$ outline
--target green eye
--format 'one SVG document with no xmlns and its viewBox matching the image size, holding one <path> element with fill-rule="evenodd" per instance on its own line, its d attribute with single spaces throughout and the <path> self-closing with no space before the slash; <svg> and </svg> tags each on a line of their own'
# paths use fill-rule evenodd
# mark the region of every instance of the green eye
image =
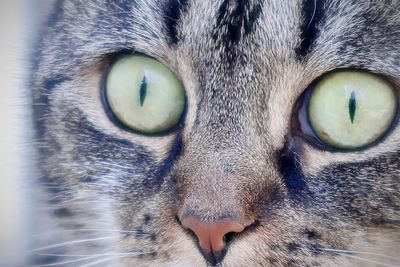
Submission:
<svg viewBox="0 0 400 267">
<path fill-rule="evenodd" d="M 311 95 L 308 107 L 308 114 L 310 123 L 315 133 L 322 141 L 331 146 L 342 149 L 353 149 L 360 148 L 374 142 L 387 131 L 394 119 L 397 111 L 398 97 L 393 86 L 383 79 L 376 75 L 368 73 L 355 71 L 344 71 L 340 72 L 330 73 L 317 83 Z"/>
<path fill-rule="evenodd" d="M 142 133 L 151 134 L 161 133 L 170 129 L 178 123 L 183 113 L 185 102 L 185 91 L 183 85 L 171 71 L 166 66 L 154 59 L 146 56 L 137 55 L 123 57 L 114 63 L 108 74 L 106 82 L 106 94 L 107 101 L 113 113 L 123 124 L 132 129 Z"/>
</svg>

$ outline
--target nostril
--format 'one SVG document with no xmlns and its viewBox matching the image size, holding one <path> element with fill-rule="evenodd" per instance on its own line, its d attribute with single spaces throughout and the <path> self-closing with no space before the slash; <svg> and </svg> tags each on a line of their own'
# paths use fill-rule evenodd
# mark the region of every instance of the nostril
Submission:
<svg viewBox="0 0 400 267">
<path fill-rule="evenodd" d="M 223 238 L 226 244 L 227 244 L 233 241 L 239 233 L 237 232 L 228 232 Z M 258 220 L 255 221 L 244 228 L 242 232 L 248 231 L 257 228 L 260 224 Z"/>
<path fill-rule="evenodd" d="M 224 237 L 225 244 L 226 243 L 230 243 L 234 238 L 236 234 L 235 232 L 231 232 L 227 233 Z"/>
</svg>

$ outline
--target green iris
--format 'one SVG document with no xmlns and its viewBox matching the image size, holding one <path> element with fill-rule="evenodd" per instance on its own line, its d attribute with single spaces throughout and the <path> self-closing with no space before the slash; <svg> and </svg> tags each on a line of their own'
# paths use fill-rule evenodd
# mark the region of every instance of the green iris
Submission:
<svg viewBox="0 0 400 267">
<path fill-rule="evenodd" d="M 360 148 L 374 142 L 386 132 L 393 121 L 397 111 L 398 97 L 393 86 L 385 80 L 376 75 L 369 73 L 357 71 L 343 71 L 328 74 L 316 84 L 311 96 L 308 108 L 308 114 L 311 125 L 316 135 L 324 142 L 333 147 L 344 149 L 351 149 Z"/>
<path fill-rule="evenodd" d="M 106 83 L 106 97 L 112 111 L 119 120 L 128 127 L 139 132 L 150 134 L 162 133 L 170 129 L 177 124 L 183 113 L 185 102 L 185 91 L 183 86 L 174 73 L 168 69 L 165 65 L 154 59 L 146 56 L 137 55 L 123 57 L 114 63 L 108 75 Z"/>
</svg>

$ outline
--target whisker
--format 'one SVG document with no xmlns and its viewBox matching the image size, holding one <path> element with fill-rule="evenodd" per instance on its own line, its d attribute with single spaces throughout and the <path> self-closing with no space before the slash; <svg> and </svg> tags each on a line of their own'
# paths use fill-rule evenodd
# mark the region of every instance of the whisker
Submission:
<svg viewBox="0 0 400 267">
<path fill-rule="evenodd" d="M 39 256 L 60 257 L 86 257 L 97 256 L 101 256 L 104 254 L 63 254 L 45 253 L 40 253 L 34 252 L 31 254 Z M 108 256 L 107 254 L 103 256 Z"/>
<path fill-rule="evenodd" d="M 97 255 L 95 256 L 86 257 L 84 258 L 71 260 L 59 262 L 57 263 L 44 264 L 36 265 L 24 265 L 27 267 L 43 267 L 54 266 L 58 266 L 66 264 L 75 263 L 80 262 L 97 258 L 102 257 L 102 255 Z"/>
<path fill-rule="evenodd" d="M 96 265 L 102 263 L 109 261 L 114 260 L 125 257 L 128 257 L 126 256 L 121 256 L 117 257 L 115 256 L 111 256 L 113 257 L 109 257 L 101 259 L 102 260 L 97 260 L 93 262 L 79 266 L 82 267 L 88 267 Z"/>
<path fill-rule="evenodd" d="M 400 267 L 399 265 L 395 265 L 383 263 L 367 259 L 351 255 L 345 253 L 331 252 L 338 255 L 344 256 L 357 260 L 365 262 L 372 263 L 376 264 L 380 266 L 391 267 Z"/>
<path fill-rule="evenodd" d="M 61 247 L 67 245 L 83 243 L 88 242 L 103 240 L 115 238 L 117 236 L 107 236 L 105 237 L 101 237 L 97 238 L 87 239 L 75 240 L 51 245 L 39 248 L 34 249 L 28 252 L 31 252 L 29 253 L 46 250 L 54 248 Z"/>
<path fill-rule="evenodd" d="M 69 200 L 54 204 L 43 207 L 40 208 L 40 210 L 46 211 L 50 211 L 61 207 L 65 207 L 66 205 L 67 204 L 75 202 L 74 205 L 91 204 L 102 203 L 98 200 L 86 200 L 82 198 L 77 198 L 79 199 L 75 199 Z"/>
<path fill-rule="evenodd" d="M 94 254 L 61 254 L 43 253 L 32 253 L 35 255 L 41 256 L 60 257 L 91 257 L 110 256 L 119 256 L 124 255 L 122 256 L 138 255 L 138 253 L 136 252 L 127 252 L 125 253 L 112 253 Z"/>
<path fill-rule="evenodd" d="M 92 266 L 108 261 L 119 259 L 131 256 L 136 256 L 145 254 L 149 254 L 147 253 L 127 253 L 127 255 L 115 256 L 109 257 L 94 261 L 94 262 L 89 263 L 79 266 L 82 267 L 88 267 Z"/>
<path fill-rule="evenodd" d="M 100 229 L 93 228 L 89 228 L 87 229 L 69 229 L 58 231 L 53 231 L 51 232 L 34 235 L 34 237 L 39 237 L 50 236 L 56 234 L 74 232 L 110 232 L 114 233 L 131 234 L 136 234 L 142 236 L 150 236 L 151 234 L 149 233 L 139 232 L 135 230 L 126 230 L 108 229 L 104 229 L 98 228 Z"/>
<path fill-rule="evenodd" d="M 54 204 L 49 204 L 44 207 L 40 208 L 40 210 L 49 210 L 64 206 L 66 204 L 80 200 L 84 199 L 82 198 L 78 197 L 80 198 L 76 198 L 65 200 L 62 201 Z M 56 196 L 49 199 L 50 200 L 56 200 L 57 198 L 61 198 L 65 196 Z"/>
<path fill-rule="evenodd" d="M 396 260 L 400 260 L 400 258 L 388 255 L 378 253 L 363 251 L 358 251 L 342 249 L 324 248 L 319 248 L 319 250 L 329 252 L 345 253 L 354 254 L 360 254 L 374 256 L 391 259 Z"/>
<path fill-rule="evenodd" d="M 314 0 L 314 8 L 312 16 L 307 26 L 307 30 L 313 21 L 316 13 L 317 7 L 317 2 L 318 1 Z"/>
<path fill-rule="evenodd" d="M 391 256 L 383 254 L 369 252 L 361 251 L 356 251 L 340 249 L 335 249 L 323 248 L 318 250 L 329 252 L 345 253 L 360 254 L 364 254 L 366 255 L 377 256 L 392 259 L 396 260 L 400 260 L 400 258 L 398 257 Z"/>
</svg>

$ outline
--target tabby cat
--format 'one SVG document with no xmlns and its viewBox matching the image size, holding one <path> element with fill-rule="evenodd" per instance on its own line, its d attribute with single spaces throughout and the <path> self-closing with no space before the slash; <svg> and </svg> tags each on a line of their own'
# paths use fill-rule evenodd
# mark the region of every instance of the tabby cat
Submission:
<svg viewBox="0 0 400 267">
<path fill-rule="evenodd" d="M 92 0 L 59 0 L 54 3 L 54 9 L 42 34 L 32 68 L 33 105 L 41 189 L 39 224 L 42 228 L 31 253 L 32 264 L 43 266 L 374 266 L 400 266 L 400 130 L 398 115 L 400 80 L 400 2 L 396 0 L 246 0 Z"/>
</svg>

